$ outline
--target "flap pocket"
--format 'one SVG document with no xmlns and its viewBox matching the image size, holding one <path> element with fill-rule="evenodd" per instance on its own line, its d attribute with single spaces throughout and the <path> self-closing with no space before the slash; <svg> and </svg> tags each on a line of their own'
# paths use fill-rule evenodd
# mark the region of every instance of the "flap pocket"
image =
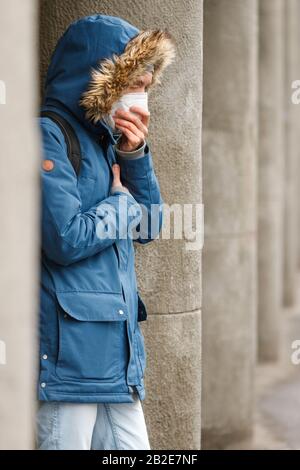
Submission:
<svg viewBox="0 0 300 470">
<path fill-rule="evenodd" d="M 128 319 L 128 309 L 126 303 L 124 302 L 122 293 L 109 293 L 82 291 L 56 291 L 56 295 L 59 303 L 65 312 L 74 318 L 80 321 L 120 321 Z"/>
<path fill-rule="evenodd" d="M 56 292 L 58 304 L 59 346 L 56 367 L 56 375 L 64 380 L 81 381 L 97 381 L 114 382 L 124 374 L 128 360 L 128 347 L 127 324 L 124 320 L 128 319 L 128 311 L 122 295 L 117 293 L 87 292 L 72 291 L 74 292 Z"/>
</svg>

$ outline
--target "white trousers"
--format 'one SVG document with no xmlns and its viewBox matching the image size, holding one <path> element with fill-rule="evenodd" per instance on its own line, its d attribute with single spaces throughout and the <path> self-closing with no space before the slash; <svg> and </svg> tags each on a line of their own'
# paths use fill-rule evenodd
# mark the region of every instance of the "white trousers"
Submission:
<svg viewBox="0 0 300 470">
<path fill-rule="evenodd" d="M 138 395 L 134 393 L 135 403 L 85 403 L 51 402 L 43 401 L 39 402 L 39 408 L 37 412 L 36 429 L 36 446 L 38 450 L 148 450 L 150 447 L 142 405 Z"/>
</svg>

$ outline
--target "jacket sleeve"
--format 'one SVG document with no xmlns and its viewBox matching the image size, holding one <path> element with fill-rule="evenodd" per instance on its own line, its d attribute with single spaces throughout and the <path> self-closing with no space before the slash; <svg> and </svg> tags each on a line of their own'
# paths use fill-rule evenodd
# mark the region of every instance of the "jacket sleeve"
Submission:
<svg viewBox="0 0 300 470">
<path fill-rule="evenodd" d="M 134 238 L 134 241 L 145 244 L 157 238 L 161 230 L 163 221 L 163 206 L 164 202 L 161 195 L 159 183 L 154 170 L 152 156 L 147 140 L 145 140 L 144 154 L 138 158 L 125 158 L 121 156 L 116 152 L 117 156 L 117 160 L 120 166 L 122 184 L 126 186 L 137 202 L 141 205 L 142 215 L 141 222 L 137 225 L 136 230 L 139 234 L 138 238 Z"/>
<path fill-rule="evenodd" d="M 132 151 L 124 151 L 119 149 L 119 146 L 120 136 L 117 142 L 114 146 L 117 155 L 125 159 L 136 159 L 141 157 L 144 156 L 144 152 L 146 144 L 146 143 L 145 139 L 144 141 L 136 150 Z"/>
<path fill-rule="evenodd" d="M 41 237 L 42 249 L 48 258 L 57 263 L 66 266 L 102 251 L 111 245 L 119 238 L 124 238 L 124 233 L 127 233 L 128 226 L 133 227 L 137 225 L 141 219 L 142 212 L 138 203 L 129 192 L 115 190 L 106 198 L 100 201 L 87 211 L 82 212 L 81 208 L 82 204 L 80 194 L 77 187 L 77 176 L 68 158 L 65 140 L 63 134 L 55 124 L 41 124 L 42 133 L 43 155 L 41 167 L 42 211 L 41 217 L 42 233 Z M 47 164 L 50 159 L 50 168 Z"/>
</svg>

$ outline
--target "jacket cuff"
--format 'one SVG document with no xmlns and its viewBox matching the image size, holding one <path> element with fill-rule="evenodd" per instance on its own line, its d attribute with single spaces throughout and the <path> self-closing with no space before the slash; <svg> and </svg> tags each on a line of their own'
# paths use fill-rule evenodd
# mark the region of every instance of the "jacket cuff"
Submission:
<svg viewBox="0 0 300 470">
<path fill-rule="evenodd" d="M 119 141 L 115 144 L 114 145 L 115 150 L 118 156 L 119 156 L 125 159 L 135 159 L 140 158 L 144 156 L 144 150 L 146 145 L 146 141 L 144 139 L 144 141 L 139 148 L 138 148 L 133 151 L 124 151 L 119 149 L 118 147 Z"/>
<path fill-rule="evenodd" d="M 141 178 L 145 176 L 153 171 L 153 163 L 151 153 L 148 144 L 146 140 L 146 147 L 145 145 L 144 155 L 138 158 L 124 158 L 117 156 L 117 162 L 120 166 L 121 171 L 121 175 L 127 180 L 131 181 L 136 178 Z"/>
</svg>

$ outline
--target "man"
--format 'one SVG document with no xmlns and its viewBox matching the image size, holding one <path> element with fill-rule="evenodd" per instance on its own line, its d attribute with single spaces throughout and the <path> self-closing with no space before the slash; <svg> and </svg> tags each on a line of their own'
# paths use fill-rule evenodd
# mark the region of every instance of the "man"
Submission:
<svg viewBox="0 0 300 470">
<path fill-rule="evenodd" d="M 43 111 L 54 111 L 67 120 L 78 137 L 82 158 L 80 172 L 76 173 L 68 157 L 68 142 L 59 126 L 49 117 L 40 117 L 43 149 L 41 168 L 42 203 L 41 220 L 41 281 L 39 371 L 38 390 L 39 408 L 37 416 L 37 449 L 150 449 L 141 401 L 145 398 L 144 377 L 146 358 L 144 339 L 138 322 L 146 319 L 146 309 L 138 291 L 134 263 L 134 241 L 143 244 L 153 241 L 161 231 L 163 202 L 158 181 L 154 171 L 152 157 L 147 139 L 150 115 L 145 101 L 148 91 L 157 83 L 164 68 L 171 63 L 175 55 L 175 46 L 172 36 L 165 31 L 157 30 L 140 31 L 121 18 L 97 14 L 73 22 L 59 40 L 53 53 L 46 78 Z"/>
</svg>

